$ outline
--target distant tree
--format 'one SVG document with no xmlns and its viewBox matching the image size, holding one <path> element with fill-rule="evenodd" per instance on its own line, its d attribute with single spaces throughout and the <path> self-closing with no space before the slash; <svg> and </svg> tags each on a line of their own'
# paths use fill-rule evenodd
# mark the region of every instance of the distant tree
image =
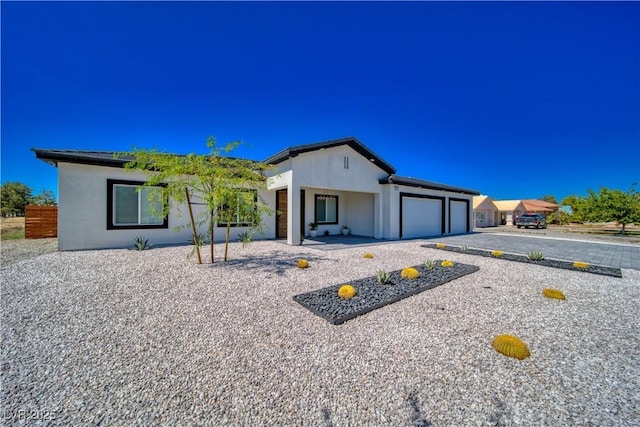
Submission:
<svg viewBox="0 0 640 427">
<path fill-rule="evenodd" d="M 554 195 L 548 194 L 550 195 L 546 195 L 539 197 L 539 201 L 540 200 L 555 204 L 559 204 L 557 200 Z"/>
<path fill-rule="evenodd" d="M 32 190 L 25 184 L 18 182 L 8 182 L 0 185 L 0 192 L 1 212 L 3 216 L 24 212 L 26 206 L 30 201 L 32 194 Z"/>
<path fill-rule="evenodd" d="M 567 219 L 569 222 L 580 223 L 587 221 L 588 212 L 588 208 L 586 198 L 581 197 L 572 195 L 566 197 L 562 200 L 561 204 L 565 206 L 570 206 L 572 213 Z"/>
<path fill-rule="evenodd" d="M 601 222 L 614 221 L 622 226 L 621 234 L 626 234 L 626 224 L 640 223 L 640 194 L 635 188 L 635 182 L 627 193 L 616 189 L 600 188 L 599 194 L 589 189 L 589 195 L 586 199 L 587 211 L 587 217 L 590 221 Z"/>
<path fill-rule="evenodd" d="M 50 190 L 43 189 L 40 193 L 32 197 L 30 201 L 30 204 L 42 206 L 56 206 L 57 204 L 56 199 L 54 193 Z"/>
</svg>

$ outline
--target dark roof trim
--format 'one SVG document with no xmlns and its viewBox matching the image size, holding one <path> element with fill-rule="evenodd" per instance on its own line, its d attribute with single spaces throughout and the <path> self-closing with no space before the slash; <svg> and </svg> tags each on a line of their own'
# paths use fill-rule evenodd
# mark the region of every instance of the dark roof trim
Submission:
<svg viewBox="0 0 640 427">
<path fill-rule="evenodd" d="M 315 143 L 289 147 L 264 160 L 265 163 L 274 165 L 303 153 L 314 151 L 322 149 L 335 147 L 343 145 L 347 145 L 388 174 L 393 174 L 396 172 L 395 168 L 385 161 L 379 156 L 365 146 L 354 137 L 345 138 Z"/>
<path fill-rule="evenodd" d="M 32 150 L 36 155 L 37 158 L 57 167 L 58 162 L 75 163 L 80 164 L 100 166 L 119 167 L 123 167 L 123 165 L 134 158 L 130 156 L 124 156 L 118 159 L 113 158 L 116 152 L 108 151 L 91 151 L 69 150 L 60 150 L 38 149 L 33 148 Z"/>
<path fill-rule="evenodd" d="M 391 175 L 386 178 L 380 179 L 379 184 L 392 184 L 403 185 L 413 187 L 444 191 L 473 195 L 480 195 L 480 192 L 474 190 L 442 184 L 413 178 L 394 175 Z"/>
</svg>

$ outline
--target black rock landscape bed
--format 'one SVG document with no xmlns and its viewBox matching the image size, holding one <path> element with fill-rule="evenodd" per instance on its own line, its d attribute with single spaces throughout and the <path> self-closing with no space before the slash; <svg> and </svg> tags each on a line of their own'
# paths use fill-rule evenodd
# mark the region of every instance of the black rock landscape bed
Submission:
<svg viewBox="0 0 640 427">
<path fill-rule="evenodd" d="M 527 255 L 523 255 L 504 253 L 499 257 L 492 255 L 492 250 L 487 250 L 471 248 L 465 248 L 458 246 L 445 245 L 445 247 L 438 247 L 437 244 L 426 244 L 421 247 L 443 250 L 465 254 L 476 255 L 511 261 L 526 263 L 583 272 L 611 276 L 621 278 L 622 276 L 621 269 L 612 267 L 589 264 L 585 267 L 575 267 L 573 261 L 569 261 L 552 259 L 545 259 L 536 261 L 529 259 Z"/>
<path fill-rule="evenodd" d="M 338 296 L 338 288 L 347 283 L 342 283 L 299 295 L 295 295 L 293 299 L 312 312 L 335 325 L 341 324 L 351 319 L 387 305 L 475 272 L 479 270 L 477 266 L 455 263 L 453 267 L 442 267 L 439 260 L 435 268 L 429 269 L 423 265 L 414 267 L 421 275 L 415 279 L 401 278 L 401 270 L 394 271 L 389 273 L 389 282 L 383 285 L 378 282 L 376 276 L 347 282 L 356 289 L 357 295 L 350 299 L 343 299 Z"/>
</svg>

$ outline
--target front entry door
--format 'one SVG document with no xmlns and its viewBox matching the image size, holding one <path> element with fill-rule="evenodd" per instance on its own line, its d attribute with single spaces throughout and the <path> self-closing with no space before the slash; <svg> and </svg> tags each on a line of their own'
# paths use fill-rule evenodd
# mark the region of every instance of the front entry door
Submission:
<svg viewBox="0 0 640 427">
<path fill-rule="evenodd" d="M 276 193 L 276 238 L 287 238 L 287 230 L 288 206 L 287 199 L 288 201 L 287 189 L 277 190 Z"/>
</svg>

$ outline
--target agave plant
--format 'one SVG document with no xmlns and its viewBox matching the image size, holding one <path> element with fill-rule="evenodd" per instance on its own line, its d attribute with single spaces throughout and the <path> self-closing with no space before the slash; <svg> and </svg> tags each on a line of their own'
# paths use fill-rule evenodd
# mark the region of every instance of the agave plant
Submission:
<svg viewBox="0 0 640 427">
<path fill-rule="evenodd" d="M 244 232 L 239 234 L 238 235 L 238 240 L 242 243 L 242 247 L 244 248 L 252 242 L 252 237 L 253 237 L 252 233 L 248 232 Z"/>
<path fill-rule="evenodd" d="M 529 260 L 534 261 L 541 261 L 545 259 L 545 257 L 542 251 L 534 250 L 532 251 L 530 251 L 527 256 Z"/>
<path fill-rule="evenodd" d="M 434 269 L 437 265 L 437 261 L 433 260 L 426 260 L 424 264 L 427 269 L 430 270 Z"/>
<path fill-rule="evenodd" d="M 390 275 L 389 274 L 389 273 L 384 270 L 380 270 L 376 272 L 377 282 L 383 285 L 387 283 L 388 283 Z"/>
<path fill-rule="evenodd" d="M 142 236 L 138 236 L 140 237 L 136 237 L 134 244 L 135 248 L 139 251 L 142 251 L 149 248 L 148 241 L 149 240 L 145 238 Z"/>
</svg>

